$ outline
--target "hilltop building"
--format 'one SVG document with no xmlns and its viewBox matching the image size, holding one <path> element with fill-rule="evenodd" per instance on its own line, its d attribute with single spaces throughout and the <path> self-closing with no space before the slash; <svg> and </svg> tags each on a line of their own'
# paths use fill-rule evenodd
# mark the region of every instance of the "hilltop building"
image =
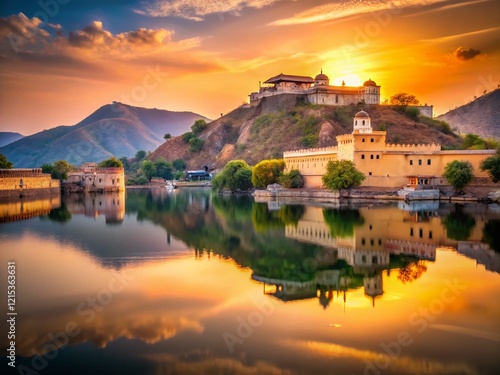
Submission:
<svg viewBox="0 0 500 375">
<path fill-rule="evenodd" d="M 309 76 L 291 75 L 281 73 L 264 81 L 264 86 L 260 85 L 258 92 L 253 92 L 249 95 L 250 99 L 250 105 L 257 105 L 263 98 L 272 96 L 288 94 L 304 95 L 309 103 L 314 104 L 338 106 L 356 104 L 363 102 L 367 104 L 380 104 L 380 92 L 381 86 L 376 84 L 376 82 L 370 79 L 364 82 L 362 86 L 347 86 L 343 80 L 341 86 L 330 85 L 330 80 L 328 76 L 322 72 L 314 78 Z M 432 118 L 433 116 L 433 106 L 425 104 L 420 106 L 411 106 L 419 109 L 420 114 Z"/>
<path fill-rule="evenodd" d="M 343 160 L 349 160 L 354 162 L 356 166 L 366 177 L 363 186 L 386 187 L 399 188 L 406 186 L 422 188 L 427 186 L 446 185 L 446 179 L 442 176 L 447 163 L 456 160 L 468 160 L 473 166 L 476 179 L 487 181 L 488 175 L 479 168 L 481 161 L 494 154 L 496 150 L 464 150 L 442 151 L 440 144 L 386 144 L 386 131 L 373 131 L 370 115 L 364 111 L 360 111 L 355 116 L 353 122 L 353 133 L 342 135 L 336 137 L 338 145 L 328 147 L 297 150 L 283 152 L 287 171 L 298 169 L 305 178 L 305 188 L 319 188 L 323 187 L 322 180 L 328 161 Z"/>
<path fill-rule="evenodd" d="M 109 192 L 116 191 L 123 191 L 125 188 L 125 179 L 124 168 L 101 168 L 95 163 L 84 163 L 81 168 L 80 171 L 68 173 L 68 178 L 63 182 L 63 187 L 70 190 L 75 190 L 82 189 L 86 191 Z"/>
</svg>

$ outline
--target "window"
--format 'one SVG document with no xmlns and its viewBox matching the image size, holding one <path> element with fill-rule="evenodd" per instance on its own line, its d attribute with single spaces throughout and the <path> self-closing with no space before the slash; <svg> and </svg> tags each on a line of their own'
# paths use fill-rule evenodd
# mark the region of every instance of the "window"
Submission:
<svg viewBox="0 0 500 375">
<path fill-rule="evenodd" d="M 419 159 L 418 164 L 421 165 L 422 165 L 422 161 L 423 160 Z"/>
<path fill-rule="evenodd" d="M 100 184 L 102 181 L 101 177 L 99 180 Z"/>
<path fill-rule="evenodd" d="M 372 142 L 373 144 L 374 140 L 373 137 L 372 139 L 371 137 L 370 142 Z"/>
<path fill-rule="evenodd" d="M 423 236 L 423 231 L 420 227 L 419 232 L 419 237 L 422 238 Z"/>
<path fill-rule="evenodd" d="M 370 245 L 373 246 L 374 246 L 374 241 L 372 238 L 370 241 Z"/>
<path fill-rule="evenodd" d="M 378 262 L 377 256 L 372 256 L 372 264 L 377 264 Z"/>
<path fill-rule="evenodd" d="M 365 142 L 365 138 L 362 138 L 362 142 Z"/>
<path fill-rule="evenodd" d="M 375 157 L 372 155 L 370 155 L 370 159 L 373 159 Z"/>
<path fill-rule="evenodd" d="M 411 160 L 409 161 L 410 165 L 413 165 L 413 160 Z"/>
<path fill-rule="evenodd" d="M 369 229 L 372 230 L 372 225 L 371 226 L 370 224 Z"/>
<path fill-rule="evenodd" d="M 372 174 L 372 172 L 369 172 L 370 177 Z"/>
<path fill-rule="evenodd" d="M 410 236 L 413 236 L 414 232 L 413 234 L 413 228 L 410 228 Z"/>
<path fill-rule="evenodd" d="M 362 262 L 365 263 L 366 263 L 366 257 L 364 254 L 362 257 Z"/>
<path fill-rule="evenodd" d="M 362 120 L 362 125 L 365 125 L 365 120 Z"/>
<path fill-rule="evenodd" d="M 429 231 L 429 239 L 432 239 L 433 237 L 432 231 Z"/>
<path fill-rule="evenodd" d="M 431 159 L 428 159 L 427 161 L 427 165 L 431 165 Z"/>
<path fill-rule="evenodd" d="M 365 159 L 365 155 L 361 155 L 361 159 Z"/>
<path fill-rule="evenodd" d="M 380 245 L 382 245 L 382 241 L 380 238 L 378 241 L 378 245 L 382 246 Z"/>
<path fill-rule="evenodd" d="M 365 239 L 363 238 L 361 242 L 363 246 L 364 244 L 365 246 Z"/>
<path fill-rule="evenodd" d="M 376 159 L 379 159 L 379 155 L 376 155 Z"/>
</svg>

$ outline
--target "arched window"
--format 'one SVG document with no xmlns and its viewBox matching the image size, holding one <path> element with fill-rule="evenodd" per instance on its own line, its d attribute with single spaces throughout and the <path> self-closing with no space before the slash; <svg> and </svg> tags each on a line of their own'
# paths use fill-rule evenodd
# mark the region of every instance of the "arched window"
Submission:
<svg viewBox="0 0 500 375">
<path fill-rule="evenodd" d="M 21 177 L 19 184 L 20 187 L 22 188 L 24 185 L 23 179 Z"/>
<path fill-rule="evenodd" d="M 365 125 L 365 120 L 362 120 L 362 125 Z"/>
</svg>

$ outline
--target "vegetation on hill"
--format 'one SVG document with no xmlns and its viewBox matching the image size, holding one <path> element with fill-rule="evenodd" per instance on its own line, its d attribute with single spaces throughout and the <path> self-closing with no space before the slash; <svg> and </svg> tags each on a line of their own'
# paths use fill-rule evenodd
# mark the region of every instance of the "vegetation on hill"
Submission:
<svg viewBox="0 0 500 375">
<path fill-rule="evenodd" d="M 439 143 L 445 148 L 459 148 L 463 141 L 446 123 L 415 114 L 401 106 L 368 105 L 364 104 L 345 106 L 314 105 L 306 103 L 304 96 L 291 94 L 264 98 L 256 106 L 244 105 L 208 124 L 200 131 L 195 134 L 196 138 L 203 140 L 203 145 L 195 151 L 189 142 L 195 136 L 192 131 L 168 140 L 150 155 L 150 159 L 155 160 L 161 157 L 168 159 L 182 158 L 186 161 L 189 169 L 197 169 L 207 166 L 211 168 L 222 168 L 228 161 L 240 159 L 252 166 L 265 159 L 281 158 L 284 151 L 304 148 L 332 146 L 336 145 L 336 136 L 352 132 L 354 114 L 363 109 L 370 114 L 374 130 L 386 129 L 388 143 L 412 144 L 417 143 Z"/>
</svg>

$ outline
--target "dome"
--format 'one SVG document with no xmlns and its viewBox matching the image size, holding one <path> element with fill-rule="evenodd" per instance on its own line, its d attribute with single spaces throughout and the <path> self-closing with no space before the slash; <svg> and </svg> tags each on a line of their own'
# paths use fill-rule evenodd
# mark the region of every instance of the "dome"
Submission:
<svg viewBox="0 0 500 375">
<path fill-rule="evenodd" d="M 315 77 L 315 81 L 324 80 L 329 80 L 329 77 L 322 73 L 319 74 Z"/>
<path fill-rule="evenodd" d="M 356 112 L 355 118 L 369 118 L 369 114 L 366 112 L 362 110 L 363 111 L 361 111 L 357 113 Z"/>
<path fill-rule="evenodd" d="M 377 86 L 375 82 L 373 80 L 369 79 L 369 80 L 364 82 L 363 86 L 371 86 L 375 87 Z"/>
</svg>

